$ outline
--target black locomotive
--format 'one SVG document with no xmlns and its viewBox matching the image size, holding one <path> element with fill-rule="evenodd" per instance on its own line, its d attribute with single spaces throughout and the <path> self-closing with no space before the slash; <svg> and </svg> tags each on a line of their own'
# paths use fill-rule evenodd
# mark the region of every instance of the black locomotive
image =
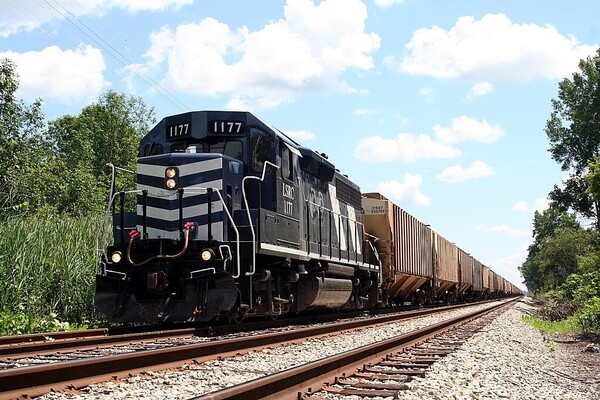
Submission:
<svg viewBox="0 0 600 400">
<path fill-rule="evenodd" d="M 140 144 L 136 175 L 137 189 L 112 195 L 113 239 L 102 256 L 96 280 L 95 306 L 111 320 L 123 322 L 204 321 L 222 317 L 238 321 L 247 316 L 272 316 L 318 309 L 353 309 L 372 308 L 380 302 L 382 273 L 372 238 L 365 233 L 359 187 L 337 171 L 325 155 L 302 146 L 247 112 L 197 111 L 166 117 L 143 138 Z"/>
</svg>

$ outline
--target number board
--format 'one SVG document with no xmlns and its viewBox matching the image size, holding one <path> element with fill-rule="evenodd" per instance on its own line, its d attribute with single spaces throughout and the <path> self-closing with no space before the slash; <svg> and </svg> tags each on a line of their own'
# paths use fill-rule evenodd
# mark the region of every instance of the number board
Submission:
<svg viewBox="0 0 600 400">
<path fill-rule="evenodd" d="M 208 132 L 216 134 L 245 134 L 245 126 L 244 122 L 238 121 L 215 120 L 213 121 L 209 121 L 208 126 Z"/>
<path fill-rule="evenodd" d="M 167 126 L 166 131 L 166 138 L 168 141 L 172 140 L 176 140 L 182 138 L 190 137 L 192 132 L 191 123 L 187 122 L 182 123 L 174 124 Z"/>
</svg>

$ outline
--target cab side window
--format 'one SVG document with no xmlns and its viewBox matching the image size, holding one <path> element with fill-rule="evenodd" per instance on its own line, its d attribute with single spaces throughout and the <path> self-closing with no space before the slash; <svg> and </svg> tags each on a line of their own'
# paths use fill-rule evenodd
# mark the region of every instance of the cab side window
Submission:
<svg viewBox="0 0 600 400">
<path fill-rule="evenodd" d="M 293 180 L 292 171 L 291 151 L 285 146 L 281 144 L 280 158 L 281 156 L 281 169 L 282 177 L 289 180 Z"/>
<path fill-rule="evenodd" d="M 273 141 L 271 137 L 265 135 L 261 135 L 252 139 L 251 148 L 252 146 L 252 169 L 256 172 L 262 173 L 265 161 L 270 161 L 268 162 L 274 163 L 274 150 Z"/>
</svg>

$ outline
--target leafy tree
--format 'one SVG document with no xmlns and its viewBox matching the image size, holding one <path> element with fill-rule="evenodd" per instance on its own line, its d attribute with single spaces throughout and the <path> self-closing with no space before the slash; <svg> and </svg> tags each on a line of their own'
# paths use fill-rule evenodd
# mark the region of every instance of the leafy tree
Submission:
<svg viewBox="0 0 600 400">
<path fill-rule="evenodd" d="M 65 116 L 50 123 L 49 134 L 55 144 L 54 152 L 57 159 L 53 167 L 59 170 L 63 167 L 68 173 L 63 180 L 55 183 L 53 195 L 59 211 L 81 214 L 98 211 L 104 206 L 109 185 L 109 174 L 108 163 L 134 171 L 139 141 L 155 121 L 154 109 L 147 106 L 141 98 L 131 97 L 113 91 L 109 91 L 100 97 L 99 101 L 83 109 L 79 116 Z M 121 176 L 119 181 L 120 187 L 133 187 L 134 175 Z"/>
<path fill-rule="evenodd" d="M 30 107 L 16 97 L 16 92 L 19 86 L 18 75 L 16 71 L 16 66 L 10 59 L 2 59 L 0 63 L 0 215 L 5 216 L 37 207 L 44 202 L 43 186 L 36 185 L 32 179 L 41 175 L 44 163 L 50 155 L 48 143 L 43 134 L 45 123 L 41 108 L 42 101 L 38 99 Z"/>
<path fill-rule="evenodd" d="M 554 204 L 550 208 L 541 213 L 536 211 L 534 215 L 533 243 L 529 246 L 527 260 L 519 267 L 520 271 L 529 290 L 535 292 L 561 284 L 569 274 L 577 271 L 577 255 L 587 255 L 591 250 L 586 247 L 592 240 L 592 235 L 582 228 L 574 215 L 560 209 Z"/>
<path fill-rule="evenodd" d="M 565 209 L 570 208 L 584 216 L 595 220 L 595 229 L 600 232 L 600 202 L 587 191 L 588 183 L 584 178 L 588 166 L 599 153 L 600 147 L 600 83 L 600 48 L 594 57 L 589 57 L 579 63 L 580 72 L 574 73 L 571 80 L 565 78 L 559 84 L 558 99 L 552 99 L 552 113 L 546 124 L 545 131 L 550 141 L 550 152 L 553 159 L 560 164 L 563 171 L 570 171 L 570 175 L 563 188 L 555 186 L 549 197 Z"/>
</svg>

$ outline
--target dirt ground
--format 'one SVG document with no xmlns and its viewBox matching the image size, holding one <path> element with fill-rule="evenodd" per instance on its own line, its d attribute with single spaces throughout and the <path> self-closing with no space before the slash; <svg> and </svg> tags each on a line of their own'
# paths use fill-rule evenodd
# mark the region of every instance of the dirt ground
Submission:
<svg viewBox="0 0 600 400">
<path fill-rule="evenodd" d="M 546 334 L 545 339 L 549 347 L 555 351 L 557 356 L 564 360 L 563 365 L 557 373 L 564 376 L 569 379 L 575 379 L 588 384 L 598 392 L 600 392 L 600 335 L 554 334 Z"/>
</svg>

